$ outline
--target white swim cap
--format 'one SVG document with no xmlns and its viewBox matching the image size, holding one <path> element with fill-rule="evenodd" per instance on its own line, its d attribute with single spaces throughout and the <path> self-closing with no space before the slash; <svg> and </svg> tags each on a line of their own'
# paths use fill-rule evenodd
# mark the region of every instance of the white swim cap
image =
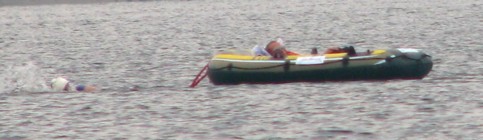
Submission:
<svg viewBox="0 0 483 140">
<path fill-rule="evenodd" d="M 69 89 L 69 81 L 64 78 L 60 77 L 58 77 L 51 80 L 51 88 L 55 91 L 68 91 Z"/>
</svg>

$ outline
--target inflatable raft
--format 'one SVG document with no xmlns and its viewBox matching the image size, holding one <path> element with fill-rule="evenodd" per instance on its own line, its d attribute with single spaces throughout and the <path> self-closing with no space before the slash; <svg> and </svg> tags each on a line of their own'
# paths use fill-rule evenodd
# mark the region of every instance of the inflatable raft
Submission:
<svg viewBox="0 0 483 140">
<path fill-rule="evenodd" d="M 363 80 L 407 79 L 421 79 L 427 75 L 432 68 L 432 61 L 430 56 L 417 49 L 401 48 L 397 49 L 382 49 L 352 54 L 344 53 L 326 54 L 312 55 L 314 54 L 288 56 L 284 59 L 274 59 L 270 56 L 253 56 L 248 53 L 236 52 L 216 54 L 211 60 L 208 66 L 207 74 L 211 82 L 216 85 L 223 84 L 261 83 L 309 82 L 332 81 Z"/>
</svg>

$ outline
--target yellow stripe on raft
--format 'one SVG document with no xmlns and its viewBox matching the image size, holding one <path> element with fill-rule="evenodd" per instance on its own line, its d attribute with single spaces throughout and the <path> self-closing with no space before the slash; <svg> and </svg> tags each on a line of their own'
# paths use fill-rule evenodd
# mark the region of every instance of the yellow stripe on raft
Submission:
<svg viewBox="0 0 483 140">
<path fill-rule="evenodd" d="M 386 50 L 374 50 L 373 52 L 372 50 L 372 55 L 378 55 L 386 53 Z"/>
<path fill-rule="evenodd" d="M 271 58 L 268 56 L 257 56 L 244 55 L 228 54 L 217 54 L 219 55 L 215 55 L 214 58 L 221 59 L 225 59 L 242 60 L 265 60 Z M 267 58 L 265 59 L 264 57 L 265 57 Z"/>
<path fill-rule="evenodd" d="M 215 59 L 224 59 L 241 60 L 269 60 L 272 58 L 269 56 L 256 56 L 246 55 L 228 54 L 219 54 L 214 56 Z M 346 53 L 337 53 L 335 54 L 325 54 L 326 58 L 341 58 L 346 56 L 348 54 Z M 298 58 L 300 56 L 312 56 L 310 55 L 290 55 L 286 57 L 288 58 L 286 59 L 290 60 L 294 60 Z"/>
</svg>

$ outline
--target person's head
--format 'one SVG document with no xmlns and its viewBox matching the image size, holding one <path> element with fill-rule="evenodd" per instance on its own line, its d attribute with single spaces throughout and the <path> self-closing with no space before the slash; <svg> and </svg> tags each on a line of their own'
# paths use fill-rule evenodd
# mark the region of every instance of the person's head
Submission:
<svg viewBox="0 0 483 140">
<path fill-rule="evenodd" d="M 270 41 L 272 42 L 269 42 L 265 48 L 268 53 L 273 54 L 273 51 L 276 49 L 281 47 L 281 44 L 275 41 Z"/>
<path fill-rule="evenodd" d="M 287 54 L 286 50 L 279 42 L 275 41 L 270 41 L 272 42 L 269 42 L 265 48 L 266 51 L 275 58 L 277 59 L 281 58 L 285 58 L 286 54 Z"/>
<path fill-rule="evenodd" d="M 61 77 L 57 77 L 57 78 L 52 79 L 50 85 L 51 88 L 55 91 L 69 91 L 69 81 L 66 79 Z"/>
</svg>

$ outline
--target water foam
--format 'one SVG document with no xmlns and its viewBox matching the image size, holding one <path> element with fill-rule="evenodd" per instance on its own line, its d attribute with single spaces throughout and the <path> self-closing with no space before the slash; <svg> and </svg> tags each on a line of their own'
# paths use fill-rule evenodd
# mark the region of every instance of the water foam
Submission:
<svg viewBox="0 0 483 140">
<path fill-rule="evenodd" d="M 47 85 L 41 69 L 33 62 L 27 62 L 20 65 L 14 65 L 8 66 L 0 76 L 1 80 L 0 81 L 0 94 L 16 93 L 21 92 L 46 92 L 51 90 Z"/>
</svg>

